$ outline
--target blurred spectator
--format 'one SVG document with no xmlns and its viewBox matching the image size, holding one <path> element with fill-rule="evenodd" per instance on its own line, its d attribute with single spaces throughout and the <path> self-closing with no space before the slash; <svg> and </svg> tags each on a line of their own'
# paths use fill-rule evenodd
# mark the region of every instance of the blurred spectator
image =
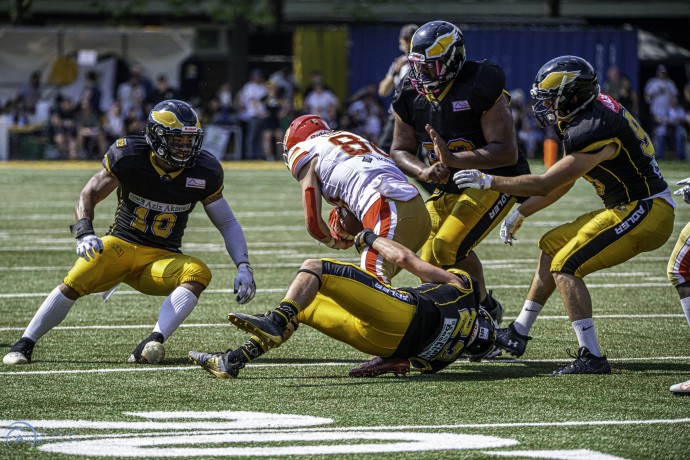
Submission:
<svg viewBox="0 0 690 460">
<path fill-rule="evenodd" d="M 658 113 L 654 120 L 656 124 L 654 131 L 653 141 L 655 150 L 655 157 L 658 159 L 664 159 L 665 155 L 666 145 L 669 143 L 674 146 L 675 159 L 680 160 L 685 159 L 685 146 L 687 141 L 686 120 L 687 113 L 679 103 L 678 98 L 674 96 L 671 98 L 669 107 L 665 113 Z"/>
<path fill-rule="evenodd" d="M 140 70 L 140 67 L 135 66 L 131 69 L 129 79 L 118 86 L 117 91 L 117 99 L 121 107 L 123 115 L 129 116 L 134 110 L 138 119 L 144 117 L 144 104 L 147 95 L 146 90 Z"/>
<path fill-rule="evenodd" d="M 621 93 L 623 86 L 621 75 L 619 69 L 616 65 L 611 65 L 607 70 L 606 76 L 606 80 L 602 85 L 602 92 L 610 96 L 615 100 L 620 102 Z"/>
<path fill-rule="evenodd" d="M 541 151 L 544 139 L 544 133 L 533 112 L 532 106 L 527 104 L 521 112 L 520 117 L 520 129 L 517 133 L 518 138 L 520 141 L 528 158 L 532 159 L 536 158 Z"/>
<path fill-rule="evenodd" d="M 280 69 L 269 76 L 269 82 L 272 82 L 276 84 L 278 88 L 282 90 L 283 97 L 292 105 L 293 103 L 294 96 L 297 86 L 294 75 L 289 66 L 285 65 L 280 68 Z"/>
<path fill-rule="evenodd" d="M 263 100 L 267 94 L 267 89 L 263 73 L 258 69 L 253 69 L 250 75 L 250 79 L 240 90 L 237 96 L 237 107 L 240 119 L 245 125 L 245 148 L 243 159 L 253 160 L 263 157 L 263 147 L 262 136 L 263 120 L 266 115 L 266 109 L 263 104 Z"/>
<path fill-rule="evenodd" d="M 317 70 L 315 70 L 310 73 L 310 84 L 305 88 L 303 92 L 303 96 L 305 100 L 310 94 L 318 86 L 328 91 L 332 91 L 330 87 L 325 83 L 322 73 Z"/>
<path fill-rule="evenodd" d="M 233 105 L 233 96 L 230 83 L 225 82 L 219 87 L 214 98 L 210 101 L 209 108 L 209 115 L 208 119 L 210 123 L 226 125 L 237 124 L 237 119 Z"/>
<path fill-rule="evenodd" d="M 681 104 L 686 111 L 686 112 L 690 113 L 690 80 L 684 85 L 683 90 L 683 98 Z"/>
<path fill-rule="evenodd" d="M 347 110 L 353 121 L 355 126 L 353 132 L 375 143 L 381 135 L 383 114 L 383 109 L 376 95 L 376 88 L 372 85 L 371 87 L 367 87 L 362 90 L 353 96 L 353 100 Z"/>
<path fill-rule="evenodd" d="M 667 70 L 664 65 L 658 65 L 656 72 L 656 76 L 648 80 L 645 86 L 644 91 L 645 98 L 650 106 L 650 113 L 653 119 L 666 117 L 670 106 L 672 98 L 678 96 L 678 90 L 674 82 L 669 78 Z"/>
<path fill-rule="evenodd" d="M 407 76 L 409 69 L 409 65 L 407 56 L 409 52 L 411 38 L 419 27 L 415 24 L 406 24 L 400 29 L 398 41 L 399 49 L 402 54 L 394 59 L 389 68 L 385 77 L 379 82 L 378 89 L 378 95 L 381 97 L 387 97 L 391 95 L 401 80 Z M 388 107 L 386 122 L 378 139 L 377 145 L 383 149 L 387 154 L 389 150 L 392 141 L 394 121 L 394 114 L 391 106 Z"/>
<path fill-rule="evenodd" d="M 103 125 L 104 134 L 105 134 L 108 146 L 114 142 L 125 135 L 125 125 L 121 111 L 121 107 L 118 101 L 114 101 L 105 117 Z"/>
<path fill-rule="evenodd" d="M 321 117 L 328 123 L 332 123 L 336 121 L 337 117 L 338 99 L 332 91 L 328 89 L 318 73 L 318 77 L 312 80 L 312 89 L 307 94 L 304 101 L 304 112 L 308 114 L 313 114 Z"/>
<path fill-rule="evenodd" d="M 75 115 L 75 107 L 72 101 L 67 97 L 58 94 L 55 99 L 55 104 L 51 107 L 48 128 L 48 135 L 52 142 L 54 143 L 60 157 L 73 159 L 77 158 L 76 132 Z"/>
<path fill-rule="evenodd" d="M 283 141 L 284 131 L 281 125 L 281 120 L 289 116 L 291 105 L 289 101 L 284 94 L 283 88 L 279 87 L 274 81 L 269 81 L 266 86 L 268 91 L 262 102 L 266 109 L 266 116 L 264 120 L 262 134 L 264 158 L 268 161 L 274 161 L 276 158 L 276 151 L 278 144 Z M 277 154 L 277 158 L 282 158 L 282 151 Z"/>
<path fill-rule="evenodd" d="M 123 121 L 124 123 L 125 135 L 144 135 L 146 121 L 142 115 L 140 110 L 136 107 L 131 107 L 128 113 L 125 113 Z"/>
<path fill-rule="evenodd" d="M 155 87 L 152 90 L 150 94 L 147 98 L 144 112 L 149 113 L 152 108 L 158 103 L 170 99 L 176 99 L 179 97 L 176 89 L 170 86 L 167 76 L 161 73 L 157 78 Z"/>
<path fill-rule="evenodd" d="M 99 113 L 93 110 L 88 99 L 83 99 L 75 118 L 76 130 L 76 153 L 79 159 L 100 158 L 106 153 L 106 139 L 101 124 Z"/>
<path fill-rule="evenodd" d="M 40 99 L 42 95 L 41 84 L 41 76 L 40 72 L 36 71 L 31 74 L 29 81 L 20 91 L 17 98 L 21 101 L 21 104 L 26 111 L 32 114 L 35 113 L 36 104 Z"/>
<path fill-rule="evenodd" d="M 623 74 L 621 77 L 621 86 L 618 100 L 617 101 L 636 117 L 639 115 L 639 99 L 637 91 L 632 86 L 632 82 L 629 76 Z"/>
<path fill-rule="evenodd" d="M 100 106 L 102 93 L 98 83 L 98 73 L 92 70 L 86 73 L 84 87 L 81 94 L 80 101 L 85 101 L 89 104 L 91 111 L 100 115 L 101 111 Z"/>
</svg>

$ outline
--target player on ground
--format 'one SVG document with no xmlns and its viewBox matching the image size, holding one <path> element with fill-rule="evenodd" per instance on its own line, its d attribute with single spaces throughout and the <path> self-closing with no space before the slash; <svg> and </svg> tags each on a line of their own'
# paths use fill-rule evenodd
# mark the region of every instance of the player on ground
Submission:
<svg viewBox="0 0 690 460">
<path fill-rule="evenodd" d="M 680 303 L 689 326 L 690 324 L 690 221 L 684 227 L 679 236 L 668 263 L 667 269 L 668 277 L 671 282 L 676 289 L 680 299 Z M 681 195 L 686 203 L 690 204 L 690 177 L 678 182 L 677 185 L 684 186 L 673 194 L 677 195 Z M 690 380 L 670 386 L 670 391 L 678 395 L 690 395 Z"/>
<path fill-rule="evenodd" d="M 543 174 L 504 177 L 475 170 L 460 171 L 453 176 L 457 186 L 494 190 L 506 193 L 530 196 L 511 216 L 504 235 L 511 241 L 522 220 L 556 201 L 570 189 L 578 178 L 583 177 L 593 185 L 605 208 L 583 214 L 572 222 L 556 227 L 541 237 L 539 244 L 541 251 L 540 260 L 521 313 L 515 321 L 497 333 L 497 345 L 516 356 L 524 354 L 530 328 L 550 295 L 557 287 L 578 340 L 579 348 L 574 361 L 553 373 L 560 374 L 602 374 L 611 372 L 611 367 L 599 347 L 592 317 L 592 300 L 582 277 L 593 272 L 620 264 L 641 253 L 653 250 L 666 243 L 673 229 L 675 203 L 654 159 L 654 150 L 651 140 L 633 116 L 609 96 L 600 93 L 595 72 L 588 62 L 576 56 L 562 56 L 545 63 L 538 73 L 530 95 L 535 99 L 534 112 L 543 127 L 555 124 L 564 146 L 565 156 Z M 427 127 L 440 151 L 443 162 L 452 161 L 452 155 L 432 127 Z"/>
<path fill-rule="evenodd" d="M 329 220 L 331 229 L 321 216 L 322 198 L 332 205 L 345 209 L 353 214 L 357 220 L 380 236 L 396 241 L 416 252 L 421 248 L 428 236 L 431 224 L 418 190 L 408 182 L 406 177 L 389 157 L 374 144 L 360 136 L 346 131 L 332 131 L 323 119 L 314 115 L 305 115 L 295 119 L 289 126 L 284 139 L 284 158 L 290 172 L 300 183 L 307 230 L 313 238 L 335 249 L 345 249 L 352 245 L 351 236 L 343 229 L 334 209 Z M 399 270 L 393 262 L 385 260 L 375 249 L 367 248 L 361 254 L 361 267 L 373 274 L 383 282 L 388 283 Z"/>
<path fill-rule="evenodd" d="M 7 365 L 31 363 L 34 344 L 47 332 L 62 322 L 78 298 L 91 293 L 106 291 L 122 282 L 145 294 L 166 297 L 161 306 L 158 319 L 152 333 L 134 349 L 127 362 L 156 364 L 164 357 L 163 344 L 194 309 L 200 296 L 211 280 L 211 272 L 204 262 L 181 252 L 181 241 L 190 214 L 197 203 L 201 202 L 209 218 L 222 234 L 228 252 L 238 268 L 234 283 L 237 301 L 244 304 L 252 299 L 256 290 L 244 234 L 223 194 L 223 171 L 219 162 L 209 153 L 201 149 L 203 133 L 197 114 L 185 101 L 167 100 L 156 105 L 149 114 L 145 136 L 132 136 L 118 139 L 104 156 L 102 169 L 89 180 L 81 192 L 75 211 L 76 223 L 70 229 L 76 234 L 78 259 L 61 284 L 49 294 L 18 341 L 2 361 Z M 118 198 L 114 223 L 102 239 L 96 236 L 92 224 L 96 205 L 116 189 Z"/>
<path fill-rule="evenodd" d="M 444 21 L 433 21 L 423 25 L 413 34 L 409 56 L 410 74 L 396 92 L 393 103 L 396 116 L 391 156 L 403 172 L 412 177 L 435 184 L 436 190 L 426 203 L 432 222 L 431 235 L 421 251 L 421 258 L 443 268 L 457 267 L 465 270 L 477 279 L 482 304 L 500 323 L 503 308 L 486 291 L 482 265 L 474 249 L 506 215 L 516 200 L 514 196 L 489 190 L 475 190 L 457 186 L 449 178 L 456 169 L 476 168 L 493 173 L 510 176 L 529 173 L 529 166 L 523 153 L 518 150 L 513 120 L 509 109 L 510 97 L 505 88 L 505 75 L 500 67 L 488 61 L 466 61 L 463 33 L 457 26 Z M 447 148 L 457 153 L 451 168 L 439 162 L 430 138 L 424 127 L 431 123 L 447 141 Z M 426 155 L 429 165 L 416 158 L 420 146 Z"/>
<path fill-rule="evenodd" d="M 229 320 L 238 327 L 255 335 L 239 348 L 222 354 L 211 354 L 192 351 L 189 355 L 191 360 L 219 378 L 235 378 L 245 364 L 274 347 L 280 346 L 290 335 L 294 318 L 365 353 L 380 356 L 349 373 L 354 377 L 374 377 L 388 372 L 406 374 L 412 365 L 425 373 L 435 373 L 445 368 L 462 355 L 480 359 L 493 349 L 494 324 L 489 314 L 479 307 L 475 281 L 465 272 L 455 269 L 449 272 L 425 262 L 404 246 L 366 229 L 356 237 L 357 248 L 373 247 L 386 259 L 418 276 L 425 284 L 418 287 L 394 289 L 381 283 L 371 274 L 353 265 L 329 259 L 307 260 L 302 265 L 279 307 L 265 315 L 228 314 Z"/>
</svg>

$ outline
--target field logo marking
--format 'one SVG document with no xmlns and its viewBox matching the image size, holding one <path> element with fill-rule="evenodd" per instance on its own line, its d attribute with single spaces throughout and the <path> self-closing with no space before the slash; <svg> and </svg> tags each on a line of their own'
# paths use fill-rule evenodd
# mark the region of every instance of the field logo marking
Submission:
<svg viewBox="0 0 690 460">
<path fill-rule="evenodd" d="M 41 439 L 37 446 L 40 451 L 73 455 L 140 458 L 163 457 L 264 457 L 310 455 L 331 455 L 409 452 L 425 452 L 445 450 L 481 450 L 516 446 L 520 443 L 514 439 L 482 435 L 442 432 L 396 431 L 396 427 L 325 427 L 333 423 L 333 419 L 303 415 L 266 413 L 245 411 L 173 412 L 123 412 L 125 416 L 143 418 L 147 421 L 33 420 L 22 422 L 0 421 L 0 427 L 6 427 L 6 440 L 17 428 L 24 434 L 28 428 L 34 434 L 32 447 Z M 585 449 L 552 451 L 482 451 L 487 454 L 500 456 L 506 454 L 531 457 L 570 460 L 586 458 L 600 460 L 621 460 L 620 458 Z M 48 436 L 42 432 L 42 440 L 35 428 L 44 429 L 125 430 L 120 433 L 89 434 L 65 436 Z M 24 439 L 20 433 L 16 439 Z"/>
</svg>

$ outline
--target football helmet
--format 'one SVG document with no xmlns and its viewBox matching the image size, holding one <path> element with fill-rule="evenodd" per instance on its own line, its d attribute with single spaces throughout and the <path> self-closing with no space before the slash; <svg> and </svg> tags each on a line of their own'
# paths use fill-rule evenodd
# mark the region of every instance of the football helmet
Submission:
<svg viewBox="0 0 690 460">
<path fill-rule="evenodd" d="M 289 126 L 285 133 L 283 143 L 283 157 L 285 164 L 289 166 L 289 161 L 288 152 L 298 143 L 328 133 L 332 131 L 324 119 L 316 115 L 311 114 L 307 114 L 294 119 Z"/>
<path fill-rule="evenodd" d="M 553 59 L 544 64 L 538 72 L 530 94 L 532 98 L 536 101 L 533 105 L 534 114 L 543 128 L 552 125 L 561 119 L 569 118 L 585 109 L 599 94 L 599 87 L 596 74 L 592 66 L 585 60 L 576 56 L 562 56 Z"/>
<path fill-rule="evenodd" d="M 412 38 L 408 58 L 410 65 L 410 81 L 420 94 L 435 96 L 451 81 L 456 77 L 465 61 L 466 57 L 463 34 L 457 26 L 445 21 L 433 21 L 425 24 L 416 31 Z"/>
<path fill-rule="evenodd" d="M 470 342 L 463 351 L 462 355 L 473 361 L 479 361 L 493 351 L 495 347 L 496 331 L 495 324 L 491 316 L 483 307 L 479 307 L 475 324 L 474 329 L 472 333 Z"/>
<path fill-rule="evenodd" d="M 150 112 L 147 121 L 145 135 L 146 140 L 153 152 L 164 161 L 173 166 L 181 168 L 188 168 L 193 166 L 196 157 L 200 152 L 203 140 L 203 132 L 199 118 L 191 106 L 183 101 L 171 99 L 160 102 Z"/>
</svg>

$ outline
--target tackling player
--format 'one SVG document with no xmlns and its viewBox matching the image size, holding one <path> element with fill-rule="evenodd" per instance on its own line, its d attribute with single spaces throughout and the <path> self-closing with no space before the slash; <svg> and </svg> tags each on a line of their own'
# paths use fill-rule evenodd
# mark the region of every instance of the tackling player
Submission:
<svg viewBox="0 0 690 460">
<path fill-rule="evenodd" d="M 351 236 L 343 229 L 334 209 L 329 220 L 331 229 L 321 216 L 322 198 L 332 205 L 346 208 L 367 228 L 373 229 L 376 234 L 398 242 L 415 252 L 419 250 L 427 239 L 431 225 L 420 192 L 408 180 L 386 153 L 364 138 L 346 131 L 332 131 L 323 119 L 315 115 L 303 115 L 292 121 L 284 137 L 284 160 L 291 173 L 300 183 L 307 230 L 313 238 L 334 249 L 345 249 L 352 245 Z M 388 283 L 400 269 L 393 262 L 384 259 L 375 249 L 367 248 L 361 253 L 361 267 L 373 274 L 384 283 Z"/>
<path fill-rule="evenodd" d="M 228 319 L 238 327 L 255 335 L 239 348 L 218 355 L 193 351 L 188 354 L 191 360 L 218 378 L 235 378 L 246 363 L 288 340 L 293 328 L 290 323 L 295 319 L 359 350 L 380 357 L 350 372 L 352 377 L 372 377 L 386 373 L 407 374 L 411 364 L 424 373 L 435 373 L 445 368 L 461 356 L 480 359 L 493 349 L 495 325 L 489 314 L 479 306 L 475 281 L 465 272 L 455 269 L 449 272 L 425 262 L 403 245 L 377 235 L 366 228 L 356 238 L 356 245 L 360 250 L 370 246 L 388 260 L 418 276 L 426 284 L 413 288 L 394 288 L 382 284 L 371 274 L 353 265 L 329 259 L 307 260 L 302 265 L 279 307 L 265 315 L 229 314 Z"/>
<path fill-rule="evenodd" d="M 532 108 L 542 127 L 554 125 L 563 142 L 565 156 L 543 174 L 505 177 L 474 170 L 460 171 L 454 175 L 454 182 L 459 186 L 530 196 L 511 216 L 505 234 L 511 241 L 522 220 L 556 201 L 570 189 L 578 178 L 583 177 L 592 184 L 603 202 L 604 208 L 583 214 L 574 221 L 552 229 L 540 238 L 540 260 L 521 313 L 515 321 L 497 333 L 497 345 L 516 356 L 524 354 L 530 328 L 553 291 L 558 289 L 578 340 L 579 348 L 574 361 L 553 373 L 558 374 L 606 374 L 611 372 L 611 367 L 599 347 L 592 317 L 592 300 L 583 279 L 588 274 L 623 263 L 638 254 L 656 249 L 667 241 L 673 230 L 675 204 L 654 158 L 654 148 L 650 138 L 631 113 L 606 94 L 600 94 L 595 71 L 587 61 L 577 56 L 562 56 L 545 63 L 537 74 L 531 93 L 536 102 Z M 453 162 L 453 154 L 444 148 L 445 144 L 432 127 L 427 127 L 444 162 Z"/>
<path fill-rule="evenodd" d="M 685 225 L 681 232 L 676 243 L 668 263 L 667 270 L 668 278 L 676 289 L 680 299 L 680 303 L 689 326 L 690 324 L 690 222 Z M 685 202 L 690 204 L 690 177 L 678 182 L 677 185 L 682 185 L 682 188 L 674 192 L 675 195 L 682 195 Z M 690 395 L 690 380 L 670 386 L 670 391 L 678 395 Z"/>
<path fill-rule="evenodd" d="M 435 184 L 436 189 L 426 204 L 432 223 L 431 233 L 421 252 L 422 259 L 442 268 L 460 267 L 476 278 L 482 304 L 499 323 L 502 317 L 502 307 L 486 291 L 482 265 L 474 249 L 506 215 L 516 200 L 514 196 L 489 190 L 475 190 L 458 186 L 448 179 L 456 169 L 476 168 L 501 175 L 514 176 L 530 173 L 526 157 L 518 149 L 514 124 L 509 107 L 510 97 L 505 88 L 505 74 L 500 67 L 486 60 L 474 61 L 466 60 L 464 37 L 459 27 L 444 21 L 432 21 L 421 26 L 413 35 L 409 54 L 410 74 L 396 92 L 393 103 L 396 118 L 390 156 L 406 175 Z M 428 123 L 434 125 L 447 142 L 447 148 L 457 153 L 452 168 L 440 163 L 425 127 Z M 416 158 L 420 146 L 428 161 L 428 165 Z"/>
<path fill-rule="evenodd" d="M 129 357 L 128 362 L 156 364 L 164 357 L 163 344 L 195 308 L 199 297 L 211 280 L 211 272 L 204 262 L 181 252 L 181 240 L 190 215 L 197 203 L 201 202 L 209 218 L 222 234 L 226 248 L 238 269 L 234 284 L 237 302 L 245 303 L 253 299 L 256 289 L 244 234 L 223 194 L 223 170 L 221 164 L 209 153 L 201 149 L 203 133 L 197 114 L 185 101 L 167 100 L 156 105 L 149 114 L 145 136 L 132 136 L 118 139 L 104 156 L 102 169 L 89 180 L 81 192 L 75 210 L 76 224 L 71 227 L 77 238 L 76 252 L 80 256 L 61 284 L 49 294 L 18 341 L 2 361 L 7 365 L 31 363 L 34 344 L 45 334 L 63 321 L 78 298 L 91 293 L 107 291 L 122 282 L 145 294 L 166 297 L 161 306 L 158 319 L 152 333 L 137 346 Z M 92 224 L 96 205 L 117 189 L 118 202 L 114 222 L 103 238 L 96 237 Z"/>
</svg>

